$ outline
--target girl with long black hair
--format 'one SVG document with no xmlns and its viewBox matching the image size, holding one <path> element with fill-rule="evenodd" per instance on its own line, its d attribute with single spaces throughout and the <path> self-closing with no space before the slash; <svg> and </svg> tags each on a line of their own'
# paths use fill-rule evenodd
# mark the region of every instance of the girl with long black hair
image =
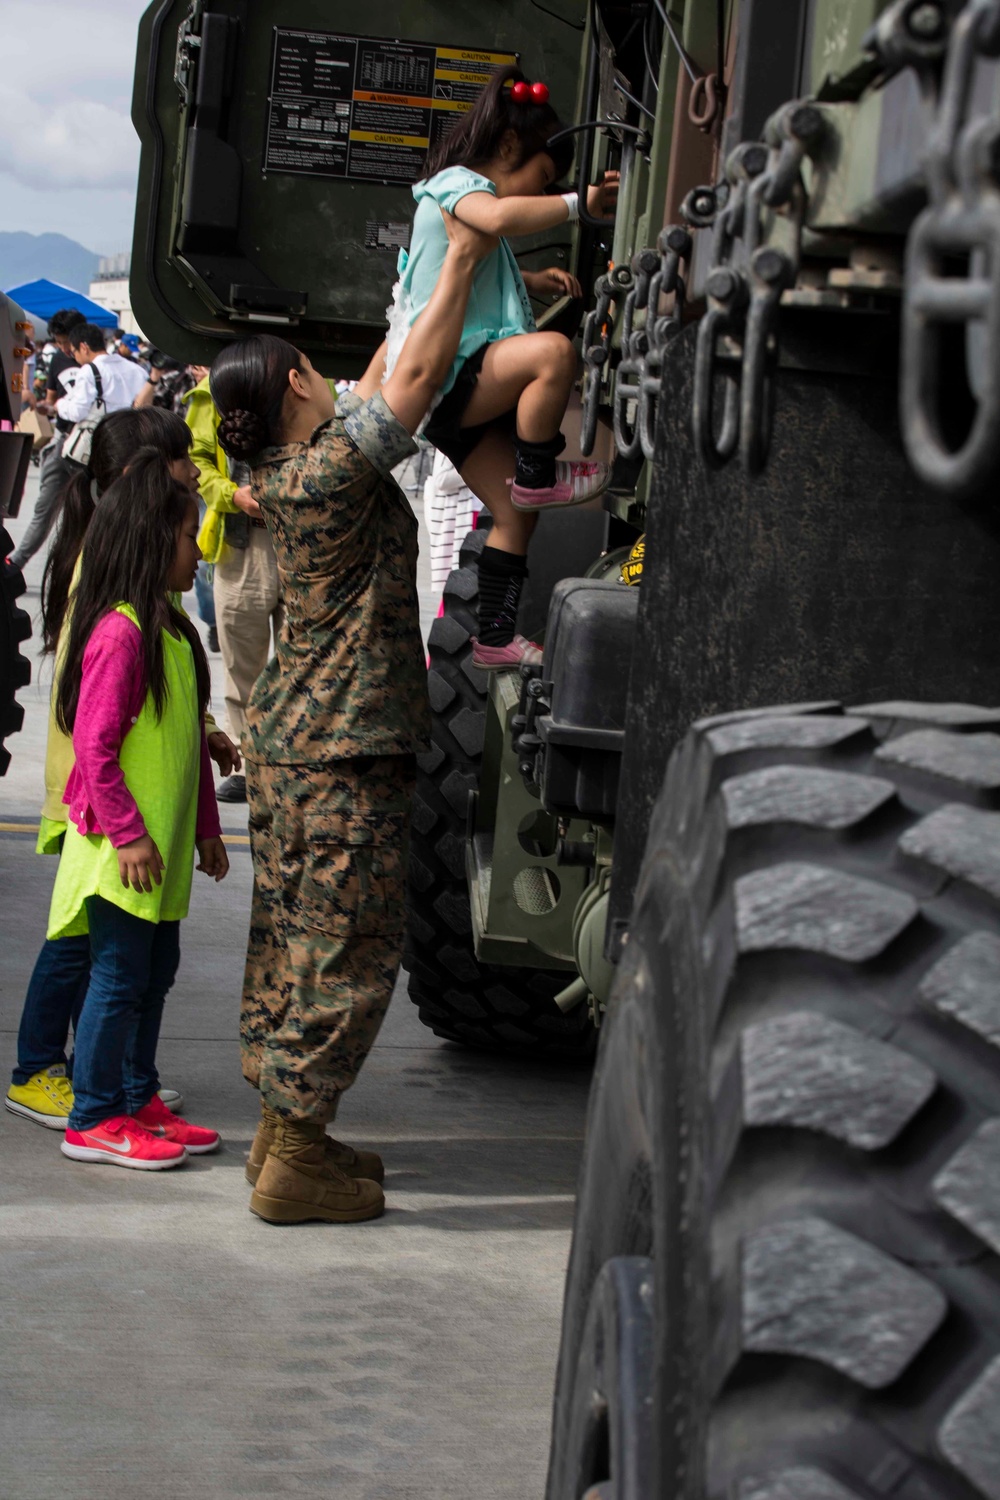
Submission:
<svg viewBox="0 0 1000 1500">
<path fill-rule="evenodd" d="M 201 870 L 220 881 L 229 869 L 218 820 L 203 718 L 210 690 L 207 660 L 197 630 L 169 596 L 192 588 L 199 558 L 197 504 L 189 489 L 173 478 L 158 451 L 145 448 L 102 498 L 88 530 L 56 701 L 57 722 L 72 736 L 76 760 L 65 791 L 69 821 L 50 909 L 48 939 L 88 934 L 91 978 L 76 1031 L 72 1109 L 61 1151 L 71 1159 L 151 1170 L 181 1165 L 188 1154 L 217 1150 L 218 1133 L 188 1124 L 159 1100 L 155 1058 L 162 1010 L 179 962 L 179 921 L 187 914 L 195 846 Z"/>
<path fill-rule="evenodd" d="M 59 728 L 55 708 L 72 610 L 72 599 L 88 529 L 103 495 L 146 446 L 157 450 L 172 477 L 189 488 L 197 484 L 198 472 L 190 457 L 190 432 L 180 416 L 157 409 L 126 409 L 109 414 L 95 428 L 89 466 L 78 467 L 60 496 L 57 527 L 43 579 L 43 627 L 46 649 L 54 657 L 54 674 L 45 758 L 45 794 L 36 848 L 40 854 L 59 856 L 66 835 L 67 809 L 62 797 L 75 760 L 72 739 Z M 63 1130 L 73 1106 L 71 1065 L 66 1056 L 69 1031 L 77 1022 L 90 975 L 90 946 L 85 934 L 43 942 L 23 1004 L 18 1034 L 17 1059 L 4 1103 L 7 1110 L 46 1128 Z M 225 776 L 240 765 L 237 749 L 206 713 L 206 731 L 210 755 Z M 159 1092 L 170 1108 L 181 1108 L 184 1100 L 177 1090 L 165 1087 Z"/>
</svg>

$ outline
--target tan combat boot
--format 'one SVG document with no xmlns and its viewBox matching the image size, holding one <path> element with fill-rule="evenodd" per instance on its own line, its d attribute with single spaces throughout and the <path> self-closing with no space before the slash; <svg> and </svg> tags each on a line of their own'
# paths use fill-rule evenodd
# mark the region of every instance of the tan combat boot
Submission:
<svg viewBox="0 0 1000 1500">
<path fill-rule="evenodd" d="M 287 1224 L 319 1221 L 343 1223 L 360 1221 L 377 1217 L 384 1211 L 384 1197 L 381 1187 L 372 1181 L 351 1177 L 327 1162 L 323 1125 L 299 1121 L 289 1121 L 278 1117 L 274 1135 L 250 1200 L 250 1211 L 270 1223 Z"/>
<path fill-rule="evenodd" d="M 381 1157 L 373 1151 L 355 1149 L 324 1134 L 324 1148 L 327 1162 L 349 1177 L 361 1178 L 380 1184 L 384 1179 L 384 1167 Z M 245 1173 L 248 1182 L 255 1187 L 274 1136 L 279 1116 L 262 1102 L 261 1119 L 251 1146 Z"/>
</svg>

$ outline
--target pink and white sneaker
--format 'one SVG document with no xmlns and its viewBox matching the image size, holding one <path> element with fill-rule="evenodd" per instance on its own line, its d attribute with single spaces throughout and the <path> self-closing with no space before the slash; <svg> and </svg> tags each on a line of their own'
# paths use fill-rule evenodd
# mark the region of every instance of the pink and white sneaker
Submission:
<svg viewBox="0 0 1000 1500">
<path fill-rule="evenodd" d="M 537 665 L 542 662 L 543 652 L 541 647 L 517 634 L 509 644 L 502 646 L 489 646 L 481 644 L 474 636 L 472 640 L 473 649 L 472 660 L 473 665 L 481 670 L 492 671 L 516 670 L 521 664 Z"/>
<path fill-rule="evenodd" d="M 545 509 L 566 507 L 584 503 L 603 493 L 610 481 L 611 465 L 594 462 L 556 460 L 556 480 L 554 486 L 542 488 L 529 488 L 511 481 L 511 500 L 515 509 L 525 512 L 535 512 Z"/>
<path fill-rule="evenodd" d="M 218 1132 L 191 1124 L 170 1110 L 158 1096 L 154 1095 L 152 1099 L 136 1113 L 135 1118 L 144 1129 L 159 1139 L 181 1146 L 189 1154 L 208 1154 L 218 1150 L 221 1144 L 221 1138 Z"/>
<path fill-rule="evenodd" d="M 133 1117 L 117 1115 L 83 1131 L 67 1128 L 61 1146 L 62 1153 L 72 1159 L 85 1162 L 103 1163 L 143 1170 L 160 1170 L 179 1166 L 187 1160 L 187 1153 L 182 1144 L 158 1137 L 145 1128 Z"/>
</svg>

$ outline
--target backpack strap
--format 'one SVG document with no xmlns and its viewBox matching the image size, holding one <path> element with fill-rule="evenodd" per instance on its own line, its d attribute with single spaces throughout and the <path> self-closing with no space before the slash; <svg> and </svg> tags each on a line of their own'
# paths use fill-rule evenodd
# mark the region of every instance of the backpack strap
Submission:
<svg viewBox="0 0 1000 1500">
<path fill-rule="evenodd" d="M 95 362 L 92 362 L 90 367 L 96 384 L 96 400 L 101 406 L 105 406 L 105 402 L 103 394 L 102 378 Z"/>
</svg>

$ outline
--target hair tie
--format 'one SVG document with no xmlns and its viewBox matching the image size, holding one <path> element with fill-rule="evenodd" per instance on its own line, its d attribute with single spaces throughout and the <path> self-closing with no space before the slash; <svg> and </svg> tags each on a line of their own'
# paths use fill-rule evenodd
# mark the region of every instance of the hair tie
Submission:
<svg viewBox="0 0 1000 1500">
<path fill-rule="evenodd" d="M 531 102 L 542 105 L 548 102 L 550 95 L 549 87 L 541 82 L 528 83 L 527 81 L 519 81 L 512 84 L 511 89 L 511 96 L 514 103 L 526 103 Z"/>
</svg>

